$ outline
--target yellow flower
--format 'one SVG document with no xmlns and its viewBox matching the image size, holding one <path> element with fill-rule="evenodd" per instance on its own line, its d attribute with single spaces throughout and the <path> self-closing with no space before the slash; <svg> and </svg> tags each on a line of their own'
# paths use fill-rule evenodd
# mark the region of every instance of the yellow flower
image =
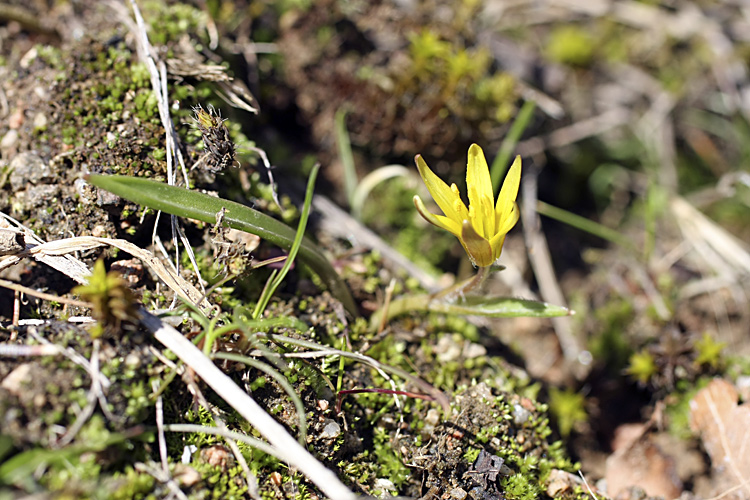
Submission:
<svg viewBox="0 0 750 500">
<path fill-rule="evenodd" d="M 450 232 L 458 238 L 475 266 L 483 267 L 490 266 L 499 258 L 507 232 L 515 225 L 519 217 L 519 212 L 515 201 L 519 188 L 521 172 L 521 156 L 516 157 L 502 186 L 496 204 L 494 200 L 491 177 L 483 151 L 478 145 L 472 144 L 468 150 L 467 182 L 469 206 L 468 210 L 461 198 L 457 187 L 454 183 L 450 187 L 432 172 L 420 155 L 416 156 L 415 161 L 422 178 L 432 196 L 445 215 L 438 215 L 428 212 L 419 196 L 414 195 L 414 203 L 421 216 L 434 225 Z"/>
</svg>

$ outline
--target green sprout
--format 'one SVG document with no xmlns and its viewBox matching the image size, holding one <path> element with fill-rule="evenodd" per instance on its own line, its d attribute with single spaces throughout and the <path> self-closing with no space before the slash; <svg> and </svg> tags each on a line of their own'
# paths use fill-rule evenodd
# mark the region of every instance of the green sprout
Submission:
<svg viewBox="0 0 750 500">
<path fill-rule="evenodd" d="M 559 430 L 561 435 L 566 438 L 569 436 L 571 431 L 581 424 L 586 422 L 587 418 L 587 414 L 585 408 L 585 399 L 583 394 L 570 390 L 560 390 L 553 387 L 550 390 L 550 401 L 549 405 L 551 413 L 557 418 Z"/>
<path fill-rule="evenodd" d="M 631 355 L 627 373 L 634 378 L 641 384 L 646 384 L 657 371 L 657 367 L 653 357 L 647 350 L 642 350 Z"/>
<path fill-rule="evenodd" d="M 697 356 L 695 360 L 695 365 L 700 366 L 707 365 L 716 370 L 722 362 L 721 354 L 722 350 L 726 347 L 726 343 L 722 342 L 717 342 L 709 333 L 705 332 L 700 340 L 695 342 L 695 349 L 697 353 Z"/>
<path fill-rule="evenodd" d="M 78 294 L 85 300 L 91 303 L 92 315 L 97 321 L 96 325 L 90 330 L 93 338 L 101 337 L 107 331 L 117 331 L 122 323 L 137 318 L 138 314 L 135 298 L 127 284 L 117 272 L 111 271 L 107 273 L 102 259 L 98 259 L 94 265 L 93 273 L 89 278 L 89 283 L 75 287 L 72 292 Z"/>
</svg>

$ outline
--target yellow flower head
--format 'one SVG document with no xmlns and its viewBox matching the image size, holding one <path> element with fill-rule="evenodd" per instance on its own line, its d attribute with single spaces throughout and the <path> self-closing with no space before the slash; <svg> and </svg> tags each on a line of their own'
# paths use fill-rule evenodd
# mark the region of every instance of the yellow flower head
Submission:
<svg viewBox="0 0 750 500">
<path fill-rule="evenodd" d="M 461 198 L 457 187 L 454 183 L 450 187 L 432 172 L 420 155 L 416 156 L 415 160 L 420 174 L 430 193 L 445 215 L 438 215 L 428 212 L 419 196 L 414 195 L 414 203 L 421 216 L 434 225 L 450 232 L 458 238 L 472 261 L 477 266 L 484 267 L 492 265 L 500 256 L 507 232 L 515 225 L 519 217 L 518 207 L 515 202 L 519 188 L 521 172 L 521 156 L 516 157 L 502 186 L 495 204 L 489 168 L 482 150 L 477 144 L 472 144 L 469 149 L 466 181 L 468 192 L 469 205 L 468 210 Z"/>
</svg>

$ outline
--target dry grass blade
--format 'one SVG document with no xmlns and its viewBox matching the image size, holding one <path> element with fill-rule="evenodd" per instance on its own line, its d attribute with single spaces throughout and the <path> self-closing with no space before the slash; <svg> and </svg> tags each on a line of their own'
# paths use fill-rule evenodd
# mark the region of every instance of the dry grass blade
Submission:
<svg viewBox="0 0 750 500">
<path fill-rule="evenodd" d="M 13 219 L 0 212 L 0 223 L 4 224 L 22 232 L 25 240 L 25 250 L 17 253 L 0 257 L 0 271 L 19 262 L 26 257 L 31 257 L 54 268 L 79 283 L 86 283 L 90 272 L 87 266 L 70 254 L 77 251 L 85 250 L 107 245 L 113 246 L 130 254 L 140 259 L 150 267 L 154 273 L 162 279 L 165 284 L 177 294 L 197 306 L 206 314 L 210 314 L 211 306 L 203 294 L 188 282 L 165 266 L 163 262 L 147 250 L 141 248 L 125 240 L 83 236 L 45 242 L 37 237 L 29 230 Z"/>
<path fill-rule="evenodd" d="M 142 324 L 154 333 L 156 339 L 173 352 L 184 362 L 194 370 L 197 375 L 265 437 L 275 448 L 278 455 L 291 466 L 296 468 L 306 476 L 331 498 L 343 500 L 354 499 L 355 495 L 338 479 L 334 473 L 317 460 L 290 435 L 283 426 L 257 404 L 245 391 L 240 388 L 192 343 L 176 330 L 163 323 L 156 317 L 143 310 Z"/>
<path fill-rule="evenodd" d="M 125 240 L 93 237 L 94 236 L 82 236 L 52 241 L 35 246 L 27 250 L 27 254 L 42 262 L 49 257 L 68 255 L 73 252 L 95 248 L 100 246 L 109 245 L 124 251 L 140 259 L 151 268 L 154 273 L 162 279 L 164 283 L 176 293 L 185 299 L 201 308 L 206 315 L 210 312 L 211 306 L 201 293 L 192 285 L 181 277 L 175 274 L 166 267 L 161 260 L 156 257 L 149 251 L 141 248 Z M 88 275 L 88 270 L 84 277 Z"/>
<path fill-rule="evenodd" d="M 737 239 L 700 212 L 684 199 L 679 197 L 674 197 L 670 203 L 670 207 L 678 222 L 683 233 L 688 241 L 692 242 L 705 258 L 707 263 L 719 274 L 737 278 L 739 274 L 750 275 L 750 254 Z M 698 247 L 697 243 L 704 243 L 707 247 Z"/>
<path fill-rule="evenodd" d="M 319 226 L 320 230 L 334 236 L 352 240 L 355 246 L 362 246 L 379 251 L 382 256 L 394 265 L 404 270 L 412 277 L 418 280 L 421 286 L 431 292 L 437 292 L 440 288 L 437 279 L 422 270 L 405 257 L 377 235 L 336 205 L 330 200 L 324 196 L 316 195 L 313 201 L 313 207 L 322 217 Z"/>
<path fill-rule="evenodd" d="M 738 394 L 733 385 L 720 379 L 711 382 L 706 388 L 702 389 L 690 403 L 691 410 L 690 417 L 691 428 L 700 432 L 704 446 L 711 459 L 714 470 L 714 486 L 719 497 L 730 499 L 750 499 L 750 405 L 746 404 L 738 405 Z"/>
<path fill-rule="evenodd" d="M 41 253 L 34 256 L 36 260 L 43 263 L 64 274 L 78 283 L 81 284 L 88 282 L 86 278 L 90 273 L 88 268 L 83 262 L 70 255 L 61 254 L 51 255 Z M 0 227 L 10 228 L 22 231 L 26 250 L 30 251 L 45 242 L 36 236 L 33 232 L 11 217 L 1 212 L 0 213 Z M 11 255 L 7 255 L 0 258 L 0 270 L 7 268 L 20 262 L 26 256 L 24 252 Z"/>
<path fill-rule="evenodd" d="M 345 500 L 355 498 L 354 494 L 328 469 L 297 443 L 291 435 L 218 368 L 193 344 L 178 332 L 142 309 L 144 325 L 155 334 L 156 339 L 171 350 L 211 387 L 218 394 L 275 446 L 283 460 L 303 473 L 330 497 Z M 90 237 L 76 237 L 44 243 L 27 230 L 28 241 L 40 241 L 39 245 L 27 244 L 27 250 L 19 254 L 6 256 L 0 263 L 0 268 L 14 264 L 29 255 L 42 262 L 52 259 L 68 258 L 85 269 L 85 273 L 75 273 L 71 278 L 84 283 L 90 273 L 84 264 L 68 254 L 75 251 L 89 249 L 104 245 L 112 245 L 141 259 L 155 271 L 177 293 L 194 303 L 211 308 L 195 287 L 172 273 L 153 254 L 124 240 Z M 13 221 L 20 229 L 20 224 Z"/>
<path fill-rule="evenodd" d="M 523 208 L 521 214 L 525 239 L 532 268 L 539 283 L 542 299 L 553 304 L 559 304 L 566 308 L 566 302 L 556 276 L 546 239 L 540 228 L 541 223 L 535 209 L 537 197 L 537 178 L 538 172 L 534 169 L 527 169 L 522 180 L 523 202 Z M 570 318 L 566 317 L 559 317 L 552 320 L 564 358 L 577 372 L 580 377 L 587 368 L 579 362 L 582 350 L 572 330 Z"/>
<path fill-rule="evenodd" d="M 744 301 L 740 286 L 741 281 L 750 274 L 750 254 L 741 242 L 720 226 L 704 215 L 683 198 L 675 196 L 670 202 L 670 208 L 676 219 L 686 241 L 690 243 L 701 260 L 700 268 L 713 270 L 714 276 L 687 285 L 681 292 L 682 297 L 689 297 L 703 293 L 715 287 L 730 287 L 737 300 Z M 718 285 L 711 285 L 714 281 Z"/>
</svg>

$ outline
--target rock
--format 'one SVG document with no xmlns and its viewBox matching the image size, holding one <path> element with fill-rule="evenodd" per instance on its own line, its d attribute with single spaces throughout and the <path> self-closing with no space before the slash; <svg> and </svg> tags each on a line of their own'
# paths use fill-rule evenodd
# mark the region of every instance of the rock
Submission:
<svg viewBox="0 0 750 500">
<path fill-rule="evenodd" d="M 332 420 L 328 420 L 321 434 L 321 437 L 329 439 L 335 438 L 341 433 L 341 428 L 339 424 Z"/>
<path fill-rule="evenodd" d="M 9 179 L 12 188 L 17 191 L 26 188 L 27 184 L 37 184 L 43 181 L 51 178 L 51 172 L 48 165 L 35 152 L 24 152 L 15 156 L 10 163 L 11 174 Z"/>
<path fill-rule="evenodd" d="M 18 130 L 9 130 L 3 137 L 0 141 L 0 149 L 4 150 L 8 150 L 14 147 L 18 141 L 19 135 Z"/>
</svg>

